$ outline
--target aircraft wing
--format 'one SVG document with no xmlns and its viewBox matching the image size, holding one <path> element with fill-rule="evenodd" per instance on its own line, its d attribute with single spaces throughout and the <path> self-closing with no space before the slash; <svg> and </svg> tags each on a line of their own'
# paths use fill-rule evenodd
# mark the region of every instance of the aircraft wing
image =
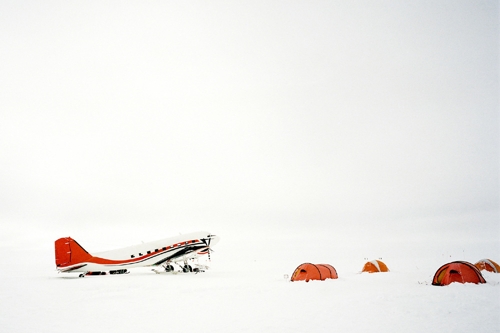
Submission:
<svg viewBox="0 0 500 333">
<path fill-rule="evenodd" d="M 166 262 L 173 262 L 184 261 L 188 259 L 194 258 L 198 256 L 198 252 L 202 252 L 210 249 L 209 248 L 209 247 L 205 245 L 200 245 L 196 246 L 190 246 L 186 247 L 172 255 L 162 259 L 154 264 L 155 265 L 160 265 Z"/>
</svg>

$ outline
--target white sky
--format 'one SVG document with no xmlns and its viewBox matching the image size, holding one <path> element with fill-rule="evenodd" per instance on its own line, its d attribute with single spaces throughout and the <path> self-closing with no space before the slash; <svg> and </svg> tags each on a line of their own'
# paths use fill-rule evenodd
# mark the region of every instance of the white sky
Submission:
<svg viewBox="0 0 500 333">
<path fill-rule="evenodd" d="M 3 1 L 0 7 L 0 218 L 47 223 L 189 223 L 197 221 L 207 229 L 213 221 L 230 221 L 234 224 L 262 223 L 322 223 L 348 216 L 391 218 L 499 210 L 499 1 L 214 1 Z"/>
</svg>

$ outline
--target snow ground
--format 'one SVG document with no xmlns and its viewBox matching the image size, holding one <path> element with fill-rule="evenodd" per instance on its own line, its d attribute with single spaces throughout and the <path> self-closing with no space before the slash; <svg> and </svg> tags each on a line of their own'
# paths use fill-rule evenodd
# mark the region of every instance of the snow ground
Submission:
<svg viewBox="0 0 500 333">
<path fill-rule="evenodd" d="M 439 243 L 422 225 L 422 233 L 408 232 L 405 237 L 378 239 L 369 241 L 367 236 L 371 231 L 351 237 L 331 232 L 268 232 L 265 236 L 253 234 L 239 235 L 233 231 L 216 230 L 222 241 L 214 248 L 210 270 L 202 274 L 153 274 L 149 268 L 132 270 L 129 275 L 77 278 L 71 275 L 56 274 L 54 266 L 53 240 L 66 234 L 55 235 L 53 231 L 41 230 L 29 237 L 20 238 L 21 230 L 11 227 L 0 239 L 0 262 L 4 263 L 0 275 L 0 325 L 2 332 L 134 332 L 154 329 L 169 330 L 188 330 L 201 329 L 208 332 L 318 332 L 335 331 L 354 332 L 370 331 L 441 332 L 500 332 L 500 274 L 484 272 L 487 285 L 455 284 L 445 287 L 431 286 L 432 276 L 441 265 L 454 260 L 476 261 L 485 257 L 499 262 L 499 241 L 490 229 L 474 232 L 462 232 L 460 237 L 447 237 Z M 290 282 L 283 277 L 291 274 L 297 265 L 305 262 L 328 263 L 337 268 L 339 280 L 303 282 Z M 388 265 L 391 273 L 359 274 L 366 258 L 370 260 L 381 258 Z M 80 235 L 71 234 L 91 253 L 103 250 L 88 240 L 102 241 L 107 235 L 92 236 L 88 230 Z"/>
</svg>

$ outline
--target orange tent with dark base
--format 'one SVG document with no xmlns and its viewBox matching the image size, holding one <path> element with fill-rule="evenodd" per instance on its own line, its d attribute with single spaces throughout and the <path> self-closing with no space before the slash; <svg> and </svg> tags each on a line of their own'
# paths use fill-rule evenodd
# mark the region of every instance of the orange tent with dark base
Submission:
<svg viewBox="0 0 500 333">
<path fill-rule="evenodd" d="M 298 266 L 292 274 L 291 281 L 304 281 L 308 282 L 311 280 L 337 279 L 338 277 L 337 273 L 334 267 L 328 264 L 317 264 L 305 263 Z"/>
<path fill-rule="evenodd" d="M 446 264 L 440 267 L 436 272 L 432 281 L 432 285 L 442 286 L 447 285 L 454 282 L 465 283 L 486 283 L 486 282 L 480 271 L 473 265 L 471 263 L 463 261 L 454 261 Z"/>
<path fill-rule="evenodd" d="M 367 272 L 371 273 L 380 272 L 388 272 L 389 270 L 385 263 L 379 260 L 372 260 L 374 261 L 367 262 L 364 266 L 362 270 L 362 272 Z"/>
<path fill-rule="evenodd" d="M 483 259 L 479 261 L 474 265 L 474 266 L 478 268 L 480 270 L 484 270 L 495 273 L 500 273 L 500 265 L 497 264 L 497 263 L 490 259 Z"/>
</svg>

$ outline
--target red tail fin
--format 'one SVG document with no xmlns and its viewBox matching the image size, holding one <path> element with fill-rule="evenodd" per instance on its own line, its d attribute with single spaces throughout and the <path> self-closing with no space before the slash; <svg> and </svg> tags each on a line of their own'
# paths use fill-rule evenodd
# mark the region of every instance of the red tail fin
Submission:
<svg viewBox="0 0 500 333">
<path fill-rule="evenodd" d="M 66 238 L 61 238 L 55 241 L 55 262 L 57 267 L 64 267 L 79 263 L 84 262 L 88 260 L 92 257 L 84 248 L 79 245 L 76 241 L 69 237 L 64 237 Z"/>
</svg>

